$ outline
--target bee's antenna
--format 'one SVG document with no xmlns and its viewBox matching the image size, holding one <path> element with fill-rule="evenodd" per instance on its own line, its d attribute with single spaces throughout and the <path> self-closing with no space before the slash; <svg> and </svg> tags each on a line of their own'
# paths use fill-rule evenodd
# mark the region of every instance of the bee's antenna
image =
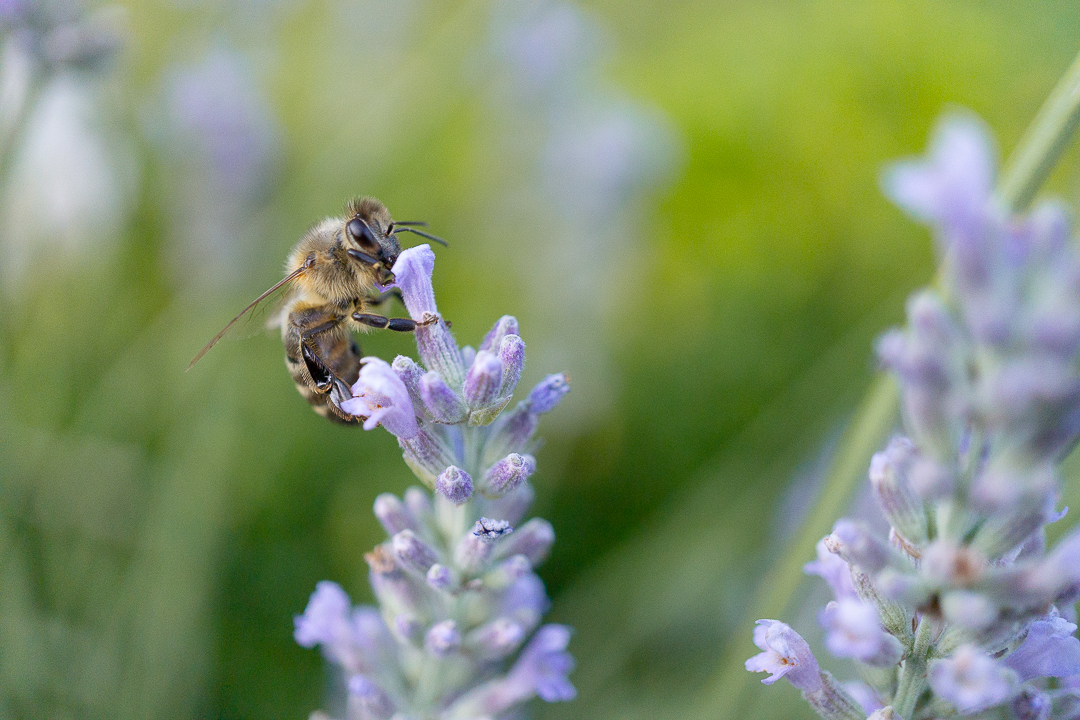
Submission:
<svg viewBox="0 0 1080 720">
<path fill-rule="evenodd" d="M 444 246 L 448 246 L 448 243 L 443 239 L 426 232 L 418 230 L 412 227 L 396 227 L 394 231 L 395 233 L 399 231 L 405 231 L 413 233 L 438 243 Z M 396 223 L 396 225 L 403 225 L 403 223 Z"/>
<path fill-rule="evenodd" d="M 422 221 L 396 221 L 392 223 L 392 226 L 414 226 L 427 227 L 429 223 Z"/>
</svg>

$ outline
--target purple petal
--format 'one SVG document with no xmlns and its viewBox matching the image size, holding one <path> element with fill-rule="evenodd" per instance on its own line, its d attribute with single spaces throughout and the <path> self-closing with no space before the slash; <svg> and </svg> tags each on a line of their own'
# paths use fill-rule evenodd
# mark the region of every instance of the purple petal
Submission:
<svg viewBox="0 0 1080 720">
<path fill-rule="evenodd" d="M 342 409 L 354 415 L 367 418 L 363 426 L 365 430 L 370 430 L 380 424 L 401 440 L 415 437 L 419 431 L 412 402 L 405 384 L 388 363 L 376 357 L 364 357 L 358 381 L 351 387 L 354 397 L 341 403 Z"/>
</svg>

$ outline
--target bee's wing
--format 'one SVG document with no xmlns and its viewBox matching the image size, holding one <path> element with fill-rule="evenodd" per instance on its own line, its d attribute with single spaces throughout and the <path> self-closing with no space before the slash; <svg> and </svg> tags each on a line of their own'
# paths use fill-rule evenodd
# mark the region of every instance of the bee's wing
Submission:
<svg viewBox="0 0 1080 720">
<path fill-rule="evenodd" d="M 189 370 L 243 317 L 252 310 L 264 300 L 294 280 L 306 271 L 310 265 L 304 264 L 289 274 L 280 281 L 264 292 L 246 307 L 219 332 L 193 357 L 186 370 Z"/>
</svg>

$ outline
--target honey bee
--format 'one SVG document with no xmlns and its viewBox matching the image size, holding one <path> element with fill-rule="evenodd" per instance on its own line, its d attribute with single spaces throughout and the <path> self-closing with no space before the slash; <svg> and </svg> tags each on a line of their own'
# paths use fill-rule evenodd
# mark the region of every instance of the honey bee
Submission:
<svg viewBox="0 0 1080 720">
<path fill-rule="evenodd" d="M 406 333 L 438 319 L 434 318 L 418 322 L 408 318 L 391 318 L 368 311 L 393 296 L 395 291 L 379 294 L 377 285 L 387 286 L 395 280 L 391 269 L 401 250 L 396 234 L 405 230 L 446 245 L 443 240 L 416 228 L 423 222 L 394 222 L 387 208 L 375 198 L 363 197 L 348 202 L 344 217 L 328 218 L 311 228 L 288 254 L 285 277 L 250 303 L 195 355 L 188 367 L 188 371 L 246 314 L 283 287 L 286 293 L 277 321 L 281 328 L 286 365 L 301 395 L 324 417 L 338 423 L 354 425 L 362 420 L 342 410 L 341 402 L 352 397 L 350 387 L 358 378 L 362 353 L 351 331 L 383 328 Z"/>
</svg>

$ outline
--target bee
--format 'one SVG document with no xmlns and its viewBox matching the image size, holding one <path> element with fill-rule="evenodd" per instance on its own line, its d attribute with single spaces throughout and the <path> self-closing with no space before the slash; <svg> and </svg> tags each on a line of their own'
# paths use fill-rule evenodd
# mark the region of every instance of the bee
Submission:
<svg viewBox="0 0 1080 720">
<path fill-rule="evenodd" d="M 401 252 L 397 232 L 408 231 L 445 245 L 444 240 L 416 228 L 427 224 L 420 222 L 395 222 L 384 204 L 370 196 L 348 202 L 344 217 L 326 218 L 309 230 L 293 248 L 286 261 L 286 276 L 250 303 L 195 355 L 187 369 L 194 366 L 239 320 L 274 293 L 284 288 L 286 294 L 275 324 L 280 324 L 286 365 L 300 393 L 320 415 L 336 423 L 355 425 L 363 420 L 342 410 L 341 403 L 352 397 L 350 388 L 358 379 L 362 352 L 351 331 L 377 328 L 409 333 L 438 319 L 432 318 L 418 322 L 408 318 L 392 318 L 369 312 L 399 292 L 379 293 L 379 288 L 395 281 L 391 268 Z"/>
</svg>

